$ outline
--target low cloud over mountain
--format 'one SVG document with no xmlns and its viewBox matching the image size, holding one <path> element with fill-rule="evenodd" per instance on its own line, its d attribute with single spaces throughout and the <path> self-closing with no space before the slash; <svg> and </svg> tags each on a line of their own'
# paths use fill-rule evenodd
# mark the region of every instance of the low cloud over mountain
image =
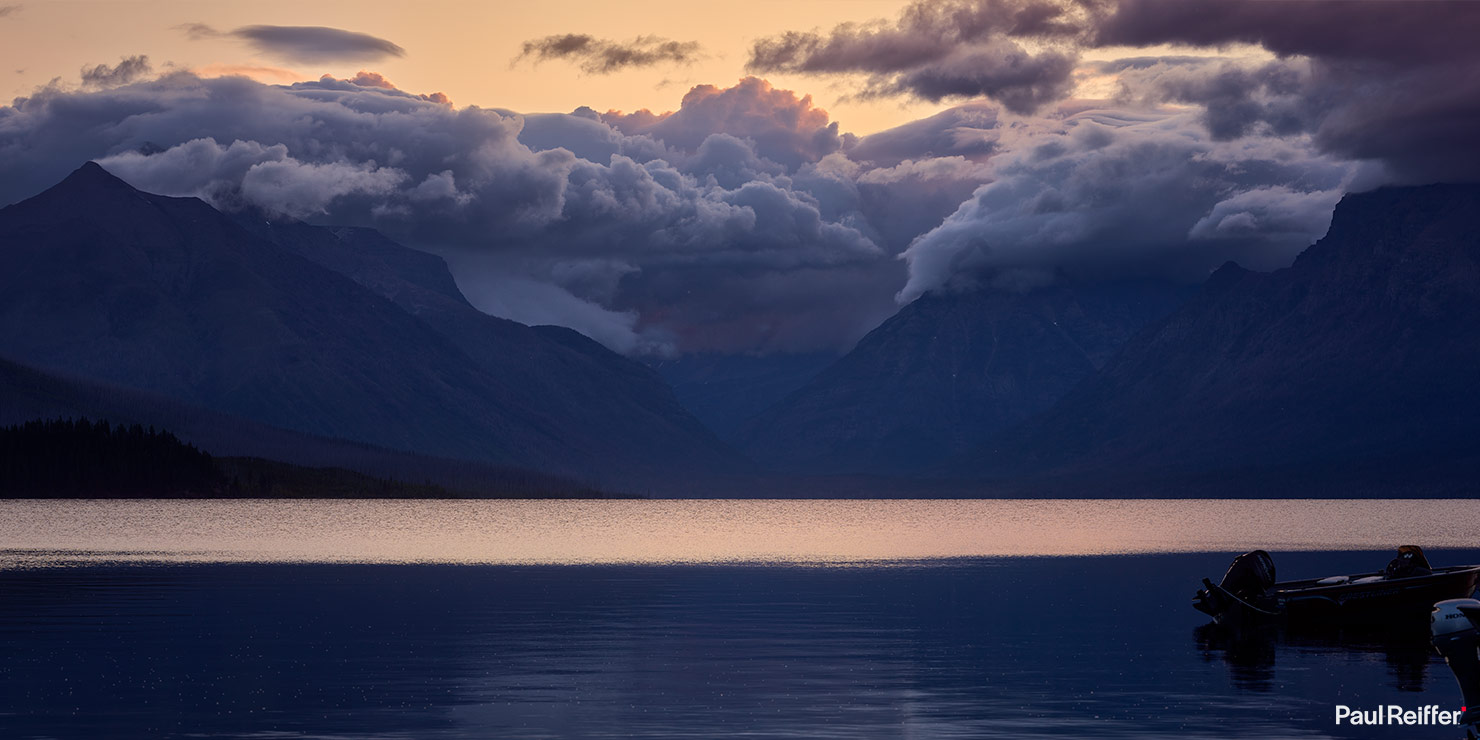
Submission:
<svg viewBox="0 0 1480 740">
<path fill-rule="evenodd" d="M 1257 270 L 1281 267 L 1326 231 L 1335 202 L 1361 172 L 1355 166 L 1273 137 L 1220 143 L 1207 134 L 1191 113 L 1148 114 L 1113 108 L 1078 109 L 1065 104 L 1055 118 L 1003 132 L 1002 153 L 992 160 L 993 182 L 981 188 L 942 224 L 915 240 L 904 255 L 911 269 L 901 300 L 953 284 L 964 287 L 983 285 L 1020 290 L 1050 284 L 1063 271 L 1082 279 L 1158 275 L 1190 282 L 1203 278 L 1224 261 L 1234 260 Z"/>
<path fill-rule="evenodd" d="M 1324 232 L 1339 194 L 1386 183 L 1480 178 L 1480 150 L 1467 125 L 1477 117 L 1479 55 L 1463 44 L 1476 22 L 1464 5 L 1440 0 L 1415 6 L 1378 0 L 1354 5 L 1339 24 L 1322 3 L 1226 2 L 1204 15 L 1153 0 L 1014 0 L 1007 2 L 920 2 L 893 20 L 774 35 L 755 44 L 750 68 L 857 82 L 856 92 L 962 101 L 954 108 L 868 136 L 854 136 L 809 97 L 756 78 L 691 88 L 675 109 L 531 114 L 453 104 L 444 94 L 405 92 L 375 72 L 282 85 L 172 71 L 153 77 L 143 60 L 91 67 L 78 83 L 55 82 L 0 109 L 0 203 L 24 199 L 91 158 L 147 191 L 198 196 L 227 211 L 248 208 L 335 225 L 370 225 L 449 260 L 465 293 L 483 309 L 518 321 L 563 323 L 625 353 L 840 351 L 907 302 L 927 292 L 981 287 L 1022 291 L 1054 281 L 1166 276 L 1193 283 L 1228 259 L 1259 270 L 1281 267 Z M 537 43 L 530 54 L 605 66 L 610 40 L 554 37 Z M 395 55 L 394 43 L 330 35 L 321 48 Z M 298 33 L 245 31 L 228 32 L 289 54 Z M 612 65 L 645 63 L 645 57 L 616 55 Z M 666 48 L 644 36 L 642 49 Z"/>
</svg>

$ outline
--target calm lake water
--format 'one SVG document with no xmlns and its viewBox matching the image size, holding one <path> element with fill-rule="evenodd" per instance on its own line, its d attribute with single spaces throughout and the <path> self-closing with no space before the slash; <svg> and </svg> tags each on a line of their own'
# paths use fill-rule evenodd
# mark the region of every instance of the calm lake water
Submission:
<svg viewBox="0 0 1480 740">
<path fill-rule="evenodd" d="M 113 738 L 195 737 L 438 738 L 655 737 L 1114 738 L 1457 737 L 1453 729 L 1335 727 L 1335 704 L 1459 707 L 1459 692 L 1446 668 L 1427 646 L 1425 627 L 1312 635 L 1279 631 L 1232 635 L 1212 628 L 1188 603 L 1202 576 L 1218 579 L 1233 554 L 1256 547 L 1273 550 L 1282 579 L 1380 569 L 1398 544 L 1423 544 L 1435 564 L 1480 562 L 1480 503 L 1464 501 L 1088 501 L 108 502 L 0 501 L 0 737 Z"/>
</svg>

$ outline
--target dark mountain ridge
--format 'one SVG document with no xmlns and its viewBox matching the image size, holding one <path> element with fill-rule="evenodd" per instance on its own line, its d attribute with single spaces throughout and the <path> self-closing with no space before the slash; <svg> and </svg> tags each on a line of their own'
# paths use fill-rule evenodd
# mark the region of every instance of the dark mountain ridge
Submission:
<svg viewBox="0 0 1480 740">
<path fill-rule="evenodd" d="M 612 461 L 635 461 L 679 451 L 683 455 L 652 467 L 650 472 L 661 478 L 662 469 L 689 474 L 737 472 L 749 467 L 684 408 L 665 381 L 647 366 L 612 352 L 579 332 L 559 326 L 528 326 L 482 313 L 464 299 L 442 258 L 403 246 L 368 228 L 327 229 L 298 222 L 239 218 L 245 227 L 282 248 L 347 277 L 417 318 L 475 362 L 479 369 L 542 405 L 542 412 L 552 420 L 577 420 L 579 427 L 562 429 L 561 435 L 573 456 Z"/>
<path fill-rule="evenodd" d="M 245 458 L 274 461 L 309 469 L 341 469 L 373 479 L 435 485 L 461 495 L 500 497 L 587 496 L 592 489 L 568 479 L 523 468 L 413 454 L 344 440 L 308 435 L 194 406 L 154 393 L 45 372 L 0 358 L 0 425 L 15 425 L 37 420 L 72 419 L 105 420 L 115 424 L 150 426 L 171 432 L 184 441 L 221 458 Z"/>
<path fill-rule="evenodd" d="M 995 290 L 932 293 L 915 300 L 862 339 L 853 349 L 802 387 L 743 426 L 739 436 L 743 450 L 762 464 L 787 472 L 891 474 L 912 474 L 985 442 L 994 433 L 1047 408 L 1082 379 L 1094 373 L 1118 347 L 1144 325 L 1167 314 L 1189 290 L 1161 281 L 1124 281 L 1084 284 L 1067 281 L 1026 292 Z"/>
<path fill-rule="evenodd" d="M 839 358 L 834 352 L 778 353 L 758 355 L 706 352 L 652 360 L 651 366 L 673 387 L 675 394 L 684 406 L 723 439 L 731 440 L 747 421 L 794 392 Z"/>
<path fill-rule="evenodd" d="M 161 394 L 189 404 L 291 430 L 429 455 L 532 467 L 614 486 L 647 481 L 675 471 L 737 470 L 744 464 L 679 407 L 669 390 L 647 370 L 587 340 L 487 317 L 466 305 L 432 259 L 384 240 L 357 252 L 326 229 L 296 223 L 299 241 L 264 239 L 197 199 L 145 195 L 90 162 L 45 193 L 0 210 L 0 348 L 13 359 L 43 369 Z M 615 409 L 600 405 L 605 398 L 621 399 Z"/>
<path fill-rule="evenodd" d="M 1133 340 L 1099 372 L 1050 409 L 944 469 L 948 474 L 1078 484 L 1108 476 L 1156 489 L 1164 481 L 1198 481 L 1210 491 L 1301 480 L 1308 492 L 1339 493 L 1341 486 L 1414 476 L 1441 488 L 1472 487 L 1480 454 L 1480 338 L 1475 329 L 1480 323 L 1480 184 L 1381 189 L 1347 196 L 1338 204 L 1329 232 L 1286 269 L 1256 274 L 1230 264 L 1216 272 L 1197 295 L 1154 329 Z"/>
</svg>

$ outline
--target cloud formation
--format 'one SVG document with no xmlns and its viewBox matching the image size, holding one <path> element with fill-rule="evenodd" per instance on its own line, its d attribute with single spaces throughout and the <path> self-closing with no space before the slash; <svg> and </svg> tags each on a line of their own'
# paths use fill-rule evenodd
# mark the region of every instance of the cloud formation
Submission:
<svg viewBox="0 0 1480 740">
<path fill-rule="evenodd" d="M 193 73 L 203 77 L 230 76 L 244 76 L 261 81 L 284 82 L 290 82 L 302 79 L 303 75 L 288 69 L 270 66 L 213 63 L 191 70 Z"/>
<path fill-rule="evenodd" d="M 1415 3 L 1404 0 L 1372 0 L 1334 5 L 1328 0 L 1282 0 L 1276 4 L 1260 0 L 1222 0 L 1218 3 L 1190 4 L 1176 0 L 1118 0 L 1099 18 L 1093 30 L 1093 43 L 1102 46 L 1146 46 L 1174 43 L 1203 47 L 1215 47 L 1238 43 L 1258 45 L 1281 56 L 1301 55 L 1332 60 L 1369 60 L 1401 65 L 1448 63 L 1458 59 L 1480 59 L 1480 49 L 1472 42 L 1480 32 L 1480 17 L 1469 0 L 1427 0 Z"/>
<path fill-rule="evenodd" d="M 1480 15 L 1469 0 L 1331 2 L 1327 0 L 1222 0 L 1210 4 L 1175 0 L 917 0 L 893 20 L 842 24 L 828 31 L 792 31 L 755 42 L 748 62 L 752 70 L 854 77 L 861 95 L 905 95 L 932 100 L 986 97 L 1016 114 L 1032 114 L 1073 95 L 1075 77 L 1088 71 L 1115 75 L 1123 89 L 1122 103 L 1195 105 L 1204 110 L 1202 120 L 1215 139 L 1273 135 L 1309 138 L 1318 149 L 1338 157 L 1383 161 L 1400 182 L 1480 180 L 1480 140 L 1469 133 L 1480 112 Z M 1080 61 L 1087 49 L 1167 46 L 1208 50 L 1224 57 L 1195 60 L 1183 57 L 1123 59 L 1123 66 Z"/>
<path fill-rule="evenodd" d="M 1480 141 L 1470 133 L 1480 116 L 1480 48 L 1472 41 L 1480 32 L 1480 16 L 1472 3 L 1443 0 L 1414 3 L 1384 0 L 1336 5 L 1310 0 L 1270 3 L 1235 0 L 1209 5 L 1205 13 L 1190 13 L 1187 5 L 1161 0 L 1124 0 L 1095 30 L 1097 44 L 1183 44 L 1215 48 L 1234 43 L 1256 44 L 1281 56 L 1263 64 L 1221 59 L 1175 69 L 1160 65 L 1121 76 L 1128 98 L 1203 106 L 1210 131 L 1223 140 L 1251 134 L 1309 135 L 1318 148 L 1338 156 L 1382 161 L 1401 182 L 1480 180 Z"/>
<path fill-rule="evenodd" d="M 81 73 L 82 86 L 96 88 L 113 87 L 134 82 L 152 74 L 152 68 L 147 56 L 137 55 L 124 58 L 117 65 L 100 64 L 82 68 Z"/>
<path fill-rule="evenodd" d="M 1013 112 L 1026 114 L 1068 94 L 1078 56 L 1076 51 L 1048 43 L 1078 31 L 1084 13 L 1073 4 L 1052 0 L 938 1 L 922 0 L 909 5 L 894 22 L 844 23 L 827 32 L 789 32 L 754 43 L 748 64 L 752 71 L 824 74 L 862 74 L 867 78 L 859 93 L 869 96 L 908 95 L 934 101 L 988 96 Z M 1022 43 L 1023 39 L 1038 42 L 1033 49 Z"/>
<path fill-rule="evenodd" d="M 96 90 L 45 89 L 0 111 L 0 200 L 17 200 L 54 182 L 79 161 L 94 159 L 141 189 L 167 194 L 197 196 L 228 210 L 247 207 L 330 223 L 376 226 L 408 243 L 444 254 L 458 269 L 458 279 L 470 296 L 514 319 L 563 322 L 626 351 L 836 347 L 883 317 L 901 268 L 874 239 L 855 202 L 822 199 L 799 184 L 819 137 L 837 146 L 836 128 L 806 100 L 753 83 L 736 95 L 710 87 L 695 93 L 662 131 L 686 145 L 688 128 L 716 113 L 705 106 L 747 111 L 730 122 L 767 144 L 713 132 L 687 153 L 644 134 L 627 135 L 589 114 L 531 117 L 470 107 L 462 109 L 399 89 L 373 72 L 283 86 L 266 85 L 241 77 L 202 78 L 178 71 L 154 80 Z M 779 106 L 774 123 L 764 124 L 762 109 L 737 105 L 759 90 Z M 869 309 L 861 313 L 849 295 L 867 285 Z M 797 156 L 795 171 L 762 155 Z M 528 125 L 534 145 L 520 140 Z"/>
<path fill-rule="evenodd" d="M 1081 280 L 1153 275 L 1189 281 L 1199 280 L 1227 260 L 1261 271 L 1281 267 L 1326 231 L 1336 200 L 1362 176 L 1361 168 L 1277 138 L 1220 142 L 1210 138 L 1193 113 L 1162 113 L 1066 106 L 1063 113 L 1005 133 L 1004 152 L 992 161 L 994 181 L 980 188 L 939 226 L 916 239 L 904 254 L 911 273 L 899 299 L 905 302 L 933 289 L 987 286 L 1020 290 L 1050 283 L 1065 273 Z"/>
<path fill-rule="evenodd" d="M 837 122 L 830 122 L 827 112 L 815 106 L 810 95 L 798 97 L 794 92 L 775 88 L 766 80 L 747 76 L 729 89 L 704 84 L 693 88 L 683 97 L 679 110 L 658 114 L 644 109 L 628 114 L 612 111 L 600 116 L 601 121 L 628 135 L 646 135 L 678 150 L 693 152 L 712 134 L 723 133 L 754 142 L 757 155 L 793 169 L 808 161 L 814 161 L 843 147 L 844 141 Z"/>
<path fill-rule="evenodd" d="M 80 90 L 53 85 L 0 109 L 0 203 L 32 194 L 92 158 L 144 189 L 327 223 L 376 226 L 401 241 L 447 256 L 466 295 L 485 310 L 522 321 L 568 325 L 624 352 L 817 350 L 844 348 L 906 301 L 928 291 L 978 287 L 1018 291 L 1071 275 L 1080 280 L 1155 275 L 1196 281 L 1227 259 L 1258 270 L 1280 267 L 1322 233 L 1341 192 L 1397 181 L 1480 179 L 1480 147 L 1470 129 L 1480 115 L 1480 51 L 1437 52 L 1414 39 L 1425 34 L 1435 45 L 1460 44 L 1473 19 L 1450 17 L 1460 6 L 1440 0 L 1400 17 L 1385 0 L 1357 4 L 1350 24 L 1331 22 L 1329 5 L 1292 0 L 1284 27 L 1265 3 L 1227 0 L 1202 16 L 1156 0 L 951 0 L 914 3 L 896 20 L 779 36 L 756 44 L 757 66 L 804 74 L 857 76 L 863 94 L 968 99 L 938 114 L 864 137 L 849 134 L 810 98 L 755 77 L 690 89 L 674 110 L 524 115 L 508 110 L 454 107 L 445 95 L 405 92 L 374 71 L 282 86 L 174 72 L 149 80 L 144 62 L 91 67 Z M 1155 45 L 1151 54 L 1086 61 L 1082 51 L 1112 45 Z M 565 51 L 552 36 L 552 58 L 582 59 L 604 41 L 576 39 Z M 1075 81 L 1093 81 L 1099 101 L 1071 97 Z M 1403 39 L 1378 38 L 1384 26 Z"/>
<path fill-rule="evenodd" d="M 391 194 L 405 179 L 405 174 L 394 168 L 379 168 L 372 162 L 359 163 L 343 162 L 308 163 L 292 157 L 284 144 L 264 145 L 255 141 L 236 141 L 225 147 L 211 138 L 194 139 L 160 152 L 125 152 L 103 159 L 110 171 L 128 181 L 146 185 L 145 189 L 164 193 L 197 195 L 228 209 L 252 206 L 276 214 L 302 219 L 328 214 L 331 203 L 350 194 L 381 197 Z"/>
<path fill-rule="evenodd" d="M 363 33 L 322 26 L 296 26 L 250 25 L 223 32 L 203 23 L 190 23 L 179 28 L 192 40 L 228 37 L 243 40 L 260 53 L 293 62 L 305 63 L 354 62 L 371 62 L 405 55 L 405 50 L 391 41 Z"/>
<path fill-rule="evenodd" d="M 997 151 L 1000 125 L 997 106 L 987 103 L 967 103 L 928 117 L 869 135 L 849 149 L 851 158 L 891 167 L 907 159 L 956 156 L 976 161 L 984 161 Z"/>
<path fill-rule="evenodd" d="M 524 41 L 521 54 L 514 59 L 514 63 L 528 59 L 536 63 L 548 60 L 563 60 L 575 62 L 582 71 L 591 74 L 608 74 L 629 68 L 649 67 L 661 64 L 688 64 L 700 56 L 700 44 L 694 41 L 677 41 L 657 36 L 646 35 L 624 42 L 598 38 L 587 34 L 560 34 Z"/>
</svg>

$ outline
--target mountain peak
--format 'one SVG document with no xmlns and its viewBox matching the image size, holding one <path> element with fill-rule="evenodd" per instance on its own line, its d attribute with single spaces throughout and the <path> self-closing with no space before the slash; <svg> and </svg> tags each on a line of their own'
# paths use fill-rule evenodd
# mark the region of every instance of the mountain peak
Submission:
<svg viewBox="0 0 1480 740">
<path fill-rule="evenodd" d="M 1220 291 L 1237 283 L 1251 272 L 1234 261 L 1227 261 L 1211 274 L 1203 285 L 1204 292 L 1213 292 Z"/>
<path fill-rule="evenodd" d="M 130 185 L 107 170 L 95 161 L 88 161 L 76 169 L 53 188 L 72 189 L 80 186 L 93 187 L 99 186 L 124 188 L 130 190 L 135 190 Z"/>
<path fill-rule="evenodd" d="M 104 202 L 116 201 L 123 195 L 145 195 L 95 162 L 89 160 L 55 185 L 42 192 L 7 208 L 23 206 L 33 209 L 39 206 L 47 210 L 60 208 L 69 212 L 80 204 L 86 203 L 95 208 Z"/>
<path fill-rule="evenodd" d="M 653 489 L 682 472 L 689 476 L 744 471 L 745 461 L 706 433 L 655 374 L 590 342 L 558 341 L 520 324 L 490 317 L 463 301 L 440 258 L 386 242 L 362 250 L 321 227 L 288 223 L 283 247 L 197 199 L 152 195 L 135 189 L 91 162 L 42 194 L 0 212 L 0 346 L 13 361 L 170 397 L 183 403 L 281 428 L 419 454 L 561 471 L 611 484 Z"/>
</svg>

